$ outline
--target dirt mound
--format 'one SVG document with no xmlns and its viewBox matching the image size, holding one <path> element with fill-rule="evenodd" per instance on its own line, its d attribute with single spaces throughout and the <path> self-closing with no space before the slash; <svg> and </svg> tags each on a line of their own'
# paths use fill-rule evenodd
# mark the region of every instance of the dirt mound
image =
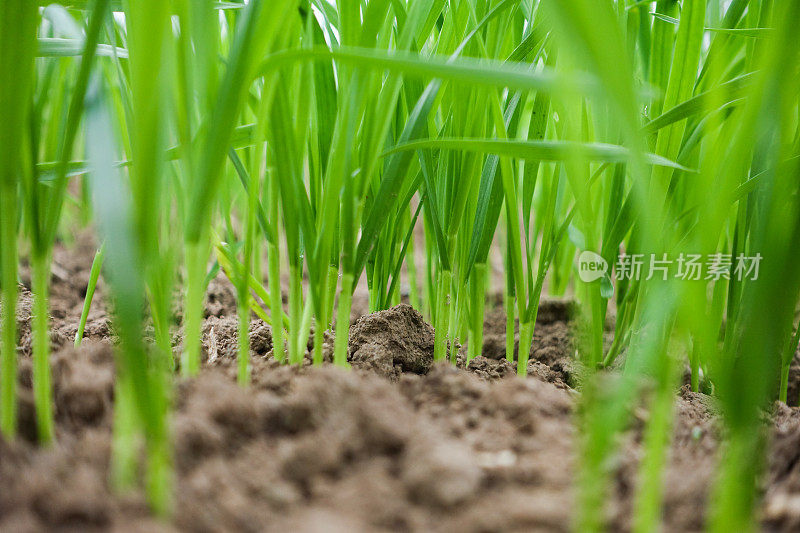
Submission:
<svg viewBox="0 0 800 533">
<path fill-rule="evenodd" d="M 372 370 L 395 379 L 403 372 L 426 374 L 433 363 L 434 341 L 434 332 L 432 327 L 425 322 L 421 314 L 407 304 L 401 304 L 390 309 L 363 316 L 350 328 L 349 361 L 355 368 Z"/>
</svg>

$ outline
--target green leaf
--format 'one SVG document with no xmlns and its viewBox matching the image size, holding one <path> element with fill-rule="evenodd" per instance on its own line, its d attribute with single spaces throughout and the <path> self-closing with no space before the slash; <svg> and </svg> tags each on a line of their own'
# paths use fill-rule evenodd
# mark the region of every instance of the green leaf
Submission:
<svg viewBox="0 0 800 533">
<path fill-rule="evenodd" d="M 765 38 L 772 34 L 772 28 L 724 28 L 706 27 L 704 31 L 708 31 L 727 34 L 737 36 L 741 36 L 755 38 Z M 659 13 L 651 13 L 652 16 L 656 18 L 675 25 L 679 23 L 678 19 Z"/>
<path fill-rule="evenodd" d="M 631 154 L 630 150 L 622 146 L 603 143 L 582 143 L 570 141 L 533 141 L 445 138 L 413 141 L 396 146 L 382 154 L 386 156 L 403 151 L 429 149 L 445 149 L 497 154 L 523 159 L 546 161 L 566 161 L 578 157 L 588 160 L 616 163 L 629 161 Z M 644 154 L 646 162 L 654 165 L 689 171 L 686 167 L 655 154 Z"/>
<path fill-rule="evenodd" d="M 84 40 L 59 38 L 40 38 L 38 40 L 38 50 L 37 55 L 40 57 L 60 57 L 79 56 L 83 54 L 85 46 Z M 128 59 L 128 50 L 124 48 L 115 47 L 105 44 L 98 44 L 95 49 L 95 55 L 102 57 L 116 57 Z"/>
<path fill-rule="evenodd" d="M 261 75 L 273 72 L 281 67 L 303 61 L 334 60 L 340 63 L 360 67 L 393 71 L 424 78 L 434 78 L 458 82 L 476 86 L 493 87 L 505 87 L 522 90 L 561 91 L 596 94 L 599 88 L 595 78 L 584 73 L 565 74 L 546 69 L 532 70 L 529 65 L 467 58 L 459 58 L 455 60 L 436 56 L 426 57 L 407 52 L 396 52 L 350 47 L 342 47 L 332 50 L 326 48 L 316 47 L 311 49 L 289 50 L 274 53 L 261 64 Z"/>
</svg>

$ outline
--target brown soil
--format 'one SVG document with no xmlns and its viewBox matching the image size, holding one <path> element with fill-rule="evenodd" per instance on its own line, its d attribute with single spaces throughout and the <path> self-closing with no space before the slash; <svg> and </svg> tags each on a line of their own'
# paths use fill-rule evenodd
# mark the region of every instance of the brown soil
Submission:
<svg viewBox="0 0 800 533">
<path fill-rule="evenodd" d="M 559 300 L 542 303 L 526 380 L 515 377 L 515 364 L 505 360 L 505 318 L 501 306 L 489 306 L 483 355 L 466 364 L 462 349 L 456 365 L 433 362 L 433 329 L 407 305 L 357 319 L 352 326 L 348 370 L 325 365 L 292 367 L 275 362 L 270 328 L 258 319 L 250 325 L 252 385 L 245 390 L 236 385 L 236 294 L 221 276 L 210 286 L 204 333 L 205 366 L 197 379 L 179 381 L 175 389 L 173 427 L 176 494 L 174 519 L 168 524 L 149 515 L 142 493 L 115 494 L 109 483 L 114 374 L 113 333 L 100 290 L 91 315 L 83 348 L 71 348 L 95 247 L 90 237 L 81 236 L 75 247 L 57 249 L 52 284 L 52 363 L 58 443 L 47 450 L 35 445 L 30 359 L 30 294 L 23 289 L 18 317 L 20 329 L 20 438 L 11 443 L 0 438 L 0 532 L 59 530 L 84 531 L 446 531 L 567 531 L 573 519 L 576 445 L 573 412 L 578 394 L 572 387 L 580 370 L 572 357 L 571 303 Z M 665 530 L 698 531 L 703 529 L 706 503 L 716 467 L 720 425 L 713 398 L 683 390 L 676 397 L 673 436 L 665 478 Z M 775 409 L 768 471 L 763 484 L 762 525 L 768 530 L 791 531 L 800 529 L 800 409 L 780 405 Z M 613 465 L 614 481 L 607 521 L 613 530 L 628 530 L 638 463 L 642 457 L 641 429 L 648 412 L 638 409 Z M 330 359 L 333 338 L 326 336 L 326 359 Z"/>
</svg>

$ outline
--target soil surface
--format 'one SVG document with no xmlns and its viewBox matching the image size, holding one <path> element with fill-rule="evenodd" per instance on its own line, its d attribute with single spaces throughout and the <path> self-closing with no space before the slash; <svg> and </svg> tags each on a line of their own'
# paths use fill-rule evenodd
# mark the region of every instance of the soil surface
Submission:
<svg viewBox="0 0 800 533">
<path fill-rule="evenodd" d="M 31 385 L 30 342 L 31 294 L 22 286 L 18 314 L 20 337 L 20 436 L 14 443 L 0 439 L 0 532 L 73 531 L 248 531 L 349 532 L 364 531 L 487 532 L 568 531 L 574 520 L 576 435 L 574 415 L 578 393 L 573 389 L 580 369 L 574 358 L 570 301 L 544 301 L 539 312 L 526 380 L 515 376 L 515 365 L 505 360 L 505 318 L 501 305 L 488 304 L 483 355 L 466 363 L 463 349 L 457 353 L 457 365 L 433 362 L 433 328 L 408 305 L 353 319 L 349 349 L 350 371 L 327 364 L 313 368 L 310 353 L 301 367 L 284 366 L 275 361 L 270 328 L 258 319 L 250 325 L 252 384 L 247 390 L 236 385 L 236 293 L 222 276 L 209 286 L 204 333 L 204 367 L 199 377 L 176 383 L 172 424 L 176 478 L 174 519 L 167 524 L 149 515 L 142 493 L 117 494 L 109 482 L 114 394 L 114 336 L 100 284 L 81 349 L 72 348 L 95 246 L 89 235 L 80 235 L 72 247 L 57 247 L 52 275 L 52 366 L 58 441 L 49 450 L 36 446 Z M 714 398 L 682 389 L 676 396 L 672 441 L 665 476 L 665 530 L 701 531 L 719 451 L 720 420 Z M 761 506 L 762 527 L 773 532 L 800 530 L 800 410 L 780 403 L 773 409 L 769 459 Z M 642 457 L 641 432 L 648 413 L 638 409 L 611 468 L 613 483 L 607 515 L 612 530 L 629 530 L 638 465 Z M 800 387 L 800 361 L 789 392 L 796 401 Z M 334 339 L 326 333 L 326 359 L 330 359 Z M 365 309 L 364 292 L 357 292 L 358 308 Z M 22 283 L 29 288 L 27 269 L 23 267 Z"/>
</svg>

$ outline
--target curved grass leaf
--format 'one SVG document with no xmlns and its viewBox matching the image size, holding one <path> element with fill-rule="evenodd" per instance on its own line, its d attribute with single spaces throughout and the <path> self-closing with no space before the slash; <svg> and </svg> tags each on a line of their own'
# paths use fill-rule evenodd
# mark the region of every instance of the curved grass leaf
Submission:
<svg viewBox="0 0 800 533">
<path fill-rule="evenodd" d="M 39 38 L 37 56 L 42 57 L 60 57 L 79 56 L 83 54 L 85 48 L 85 44 L 84 40 L 60 38 Z M 97 44 L 95 50 L 95 55 L 102 57 L 116 57 L 124 59 L 128 59 L 128 52 L 126 48 L 115 47 L 105 44 Z"/>
<path fill-rule="evenodd" d="M 396 146 L 383 153 L 387 156 L 401 151 L 429 149 L 445 149 L 497 154 L 523 159 L 545 161 L 566 161 L 578 157 L 588 160 L 616 163 L 629 161 L 632 152 L 623 146 L 601 143 L 582 143 L 570 141 L 534 141 L 475 139 L 443 138 L 413 141 Z M 667 167 L 685 171 L 692 170 L 656 154 L 644 153 L 645 161 L 652 165 Z"/>
<path fill-rule="evenodd" d="M 464 58 L 453 59 L 436 56 L 425 57 L 407 52 L 389 52 L 381 50 L 342 47 L 332 50 L 326 48 L 316 47 L 310 49 L 281 51 L 270 55 L 261 65 L 260 74 L 264 75 L 284 66 L 304 61 L 331 60 L 358 67 L 389 70 L 426 78 L 434 78 L 487 87 L 505 87 L 522 90 L 561 91 L 570 90 L 580 93 L 596 94 L 599 88 L 594 77 L 587 74 L 576 74 L 570 75 L 560 74 L 548 69 L 531 70 L 530 65 Z"/>
<path fill-rule="evenodd" d="M 773 30 L 770 28 L 738 28 L 716 27 L 704 27 L 705 31 L 720 33 L 737 36 L 756 38 L 765 38 L 771 35 Z M 676 25 L 679 23 L 678 19 L 657 12 L 651 14 L 653 17 L 668 23 Z"/>
</svg>

